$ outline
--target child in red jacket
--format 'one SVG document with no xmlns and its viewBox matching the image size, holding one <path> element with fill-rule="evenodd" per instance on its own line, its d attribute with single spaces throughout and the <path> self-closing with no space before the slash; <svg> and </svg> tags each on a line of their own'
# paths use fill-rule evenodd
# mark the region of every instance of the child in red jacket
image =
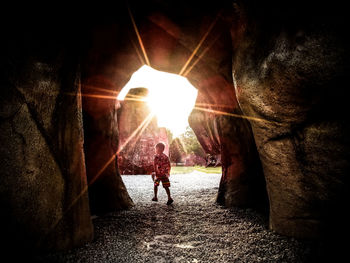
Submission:
<svg viewBox="0 0 350 263">
<path fill-rule="evenodd" d="M 170 167 L 170 162 L 168 156 L 163 153 L 166 146 L 162 143 L 158 143 L 155 148 L 156 154 L 154 158 L 154 171 L 156 171 L 152 174 L 152 178 L 154 182 L 154 196 L 152 200 L 153 201 L 158 201 L 157 195 L 158 189 L 160 182 L 161 181 L 164 188 L 167 194 L 168 198 L 167 205 L 169 205 L 174 202 L 173 201 L 170 194 L 170 183 L 169 179 L 171 166 Z"/>
</svg>

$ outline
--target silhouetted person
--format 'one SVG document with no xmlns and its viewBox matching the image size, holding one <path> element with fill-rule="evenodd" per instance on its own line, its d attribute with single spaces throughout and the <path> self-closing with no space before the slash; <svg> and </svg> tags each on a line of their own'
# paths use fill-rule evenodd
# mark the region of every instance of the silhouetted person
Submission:
<svg viewBox="0 0 350 263">
<path fill-rule="evenodd" d="M 168 156 L 163 153 L 166 146 L 162 143 L 158 143 L 155 147 L 156 155 L 155 153 L 154 160 L 154 171 L 156 171 L 152 174 L 152 178 L 154 182 L 154 196 L 152 200 L 153 201 L 158 201 L 157 195 L 158 189 L 160 182 L 161 181 L 164 188 L 167 194 L 168 198 L 167 205 L 169 205 L 174 202 L 173 201 L 170 194 L 170 188 L 169 190 L 170 184 L 169 178 L 170 176 L 170 171 L 171 167 L 170 162 Z"/>
</svg>

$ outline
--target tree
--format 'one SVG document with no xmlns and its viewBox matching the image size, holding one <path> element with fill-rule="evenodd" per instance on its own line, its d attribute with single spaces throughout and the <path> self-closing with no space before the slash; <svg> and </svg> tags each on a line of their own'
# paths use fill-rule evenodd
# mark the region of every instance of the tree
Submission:
<svg viewBox="0 0 350 263">
<path fill-rule="evenodd" d="M 172 162 L 178 163 L 181 162 L 182 156 L 186 153 L 182 144 L 179 138 L 175 138 L 170 145 L 169 150 L 171 163 Z"/>
<path fill-rule="evenodd" d="M 194 154 L 201 157 L 205 158 L 205 153 L 202 147 L 198 141 L 196 136 L 191 128 L 189 126 L 185 129 L 187 130 L 181 135 L 180 134 L 180 138 L 183 143 L 185 150 L 187 154 Z"/>
<path fill-rule="evenodd" d="M 173 135 L 171 131 L 172 130 L 170 130 L 166 128 L 167 135 L 168 141 L 169 148 L 173 140 Z"/>
</svg>

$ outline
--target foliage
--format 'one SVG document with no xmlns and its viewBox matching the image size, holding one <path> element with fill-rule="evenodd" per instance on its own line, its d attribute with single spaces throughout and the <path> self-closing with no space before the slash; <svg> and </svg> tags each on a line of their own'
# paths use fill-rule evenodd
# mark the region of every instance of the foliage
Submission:
<svg viewBox="0 0 350 263">
<path fill-rule="evenodd" d="M 198 141 L 196 136 L 192 129 L 188 126 L 183 134 L 180 135 L 180 138 L 184 146 L 185 150 L 187 154 L 194 154 L 201 157 L 205 158 L 205 153 L 202 147 Z"/>
<path fill-rule="evenodd" d="M 190 173 L 194 171 L 197 171 L 209 174 L 221 174 L 222 172 L 222 168 L 220 167 L 213 167 L 195 166 L 173 166 L 171 169 L 171 174 L 186 174 Z"/>
<path fill-rule="evenodd" d="M 170 130 L 167 130 L 167 133 L 170 147 L 169 148 L 169 155 L 171 162 L 179 163 L 183 161 L 182 159 L 187 155 L 193 154 L 197 156 L 201 157 L 205 159 L 205 153 L 203 149 L 199 143 L 196 136 L 191 128 L 189 126 L 185 129 L 187 130 L 177 138 L 173 138 L 173 135 Z"/>
<path fill-rule="evenodd" d="M 186 174 L 190 173 L 194 171 L 194 167 L 192 166 L 173 166 L 170 173 L 171 175 L 176 174 Z"/>
<path fill-rule="evenodd" d="M 170 145 L 169 150 L 170 158 L 171 162 L 180 163 L 182 159 L 182 158 L 186 153 L 184 148 L 182 144 L 180 139 L 179 138 L 175 138 Z"/>
<path fill-rule="evenodd" d="M 166 128 L 167 135 L 168 141 L 168 145 L 170 146 L 173 140 L 173 135 L 171 131 L 172 130 L 170 130 Z"/>
</svg>

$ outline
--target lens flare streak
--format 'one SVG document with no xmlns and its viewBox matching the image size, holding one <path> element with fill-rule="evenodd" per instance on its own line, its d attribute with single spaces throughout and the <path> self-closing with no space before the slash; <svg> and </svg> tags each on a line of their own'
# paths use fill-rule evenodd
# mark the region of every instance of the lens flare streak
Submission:
<svg viewBox="0 0 350 263">
<path fill-rule="evenodd" d="M 131 39 L 132 44 L 136 52 L 137 56 L 140 61 L 141 66 L 142 65 L 146 63 L 145 62 L 141 55 L 139 50 L 136 45 L 135 41 L 134 41 Z"/>
<path fill-rule="evenodd" d="M 246 119 L 254 121 L 263 122 L 271 123 L 275 123 L 277 122 L 270 121 L 265 119 L 254 117 L 242 115 L 231 113 L 220 111 L 215 110 L 206 108 L 198 107 L 194 107 L 194 109 L 201 111 L 212 113 L 216 114 L 221 115 L 229 116 L 239 118 Z"/>
<path fill-rule="evenodd" d="M 107 162 L 91 180 L 90 179 L 89 185 L 93 184 L 103 172 L 116 157 L 124 148 L 136 135 L 138 135 L 137 139 L 140 135 L 149 124 L 151 121 L 153 117 L 153 114 L 149 114 L 144 120 L 138 127 L 128 138 L 119 149 Z"/>
<path fill-rule="evenodd" d="M 222 34 L 218 34 L 214 40 L 208 45 L 198 57 L 192 64 L 188 69 L 183 75 L 185 77 L 187 76 L 196 65 L 210 49 L 213 45 L 219 38 L 221 35 Z"/>
<path fill-rule="evenodd" d="M 145 58 L 146 63 L 150 66 L 150 63 L 145 49 L 138 29 L 135 21 L 129 6 L 128 7 L 128 12 L 134 28 L 136 34 L 142 51 Z"/>
<path fill-rule="evenodd" d="M 117 95 L 120 93 L 115 90 L 106 89 L 91 85 L 87 85 L 85 84 L 83 85 L 85 89 L 94 90 L 100 91 L 113 94 Z M 114 89 L 118 89 L 117 87 Z"/>
<path fill-rule="evenodd" d="M 181 75 L 185 72 L 187 67 L 200 48 L 215 25 L 219 18 L 220 12 L 219 13 L 213 21 L 206 32 L 203 36 L 202 38 L 196 47 L 193 51 L 191 55 L 188 59 L 185 64 L 182 68 L 178 74 Z"/>
<path fill-rule="evenodd" d="M 112 155 L 112 156 L 103 166 L 98 172 L 82 190 L 79 195 L 75 198 L 63 213 L 62 217 L 61 217 L 54 223 L 52 225 L 50 229 L 47 233 L 47 235 L 56 227 L 63 218 L 76 203 L 88 190 L 88 187 L 92 185 L 98 178 L 103 172 L 111 163 L 125 146 L 137 135 L 138 135 L 137 139 L 143 131 L 147 127 L 154 116 L 153 114 L 149 114 L 133 133 L 132 133 L 115 154 Z"/>
</svg>

